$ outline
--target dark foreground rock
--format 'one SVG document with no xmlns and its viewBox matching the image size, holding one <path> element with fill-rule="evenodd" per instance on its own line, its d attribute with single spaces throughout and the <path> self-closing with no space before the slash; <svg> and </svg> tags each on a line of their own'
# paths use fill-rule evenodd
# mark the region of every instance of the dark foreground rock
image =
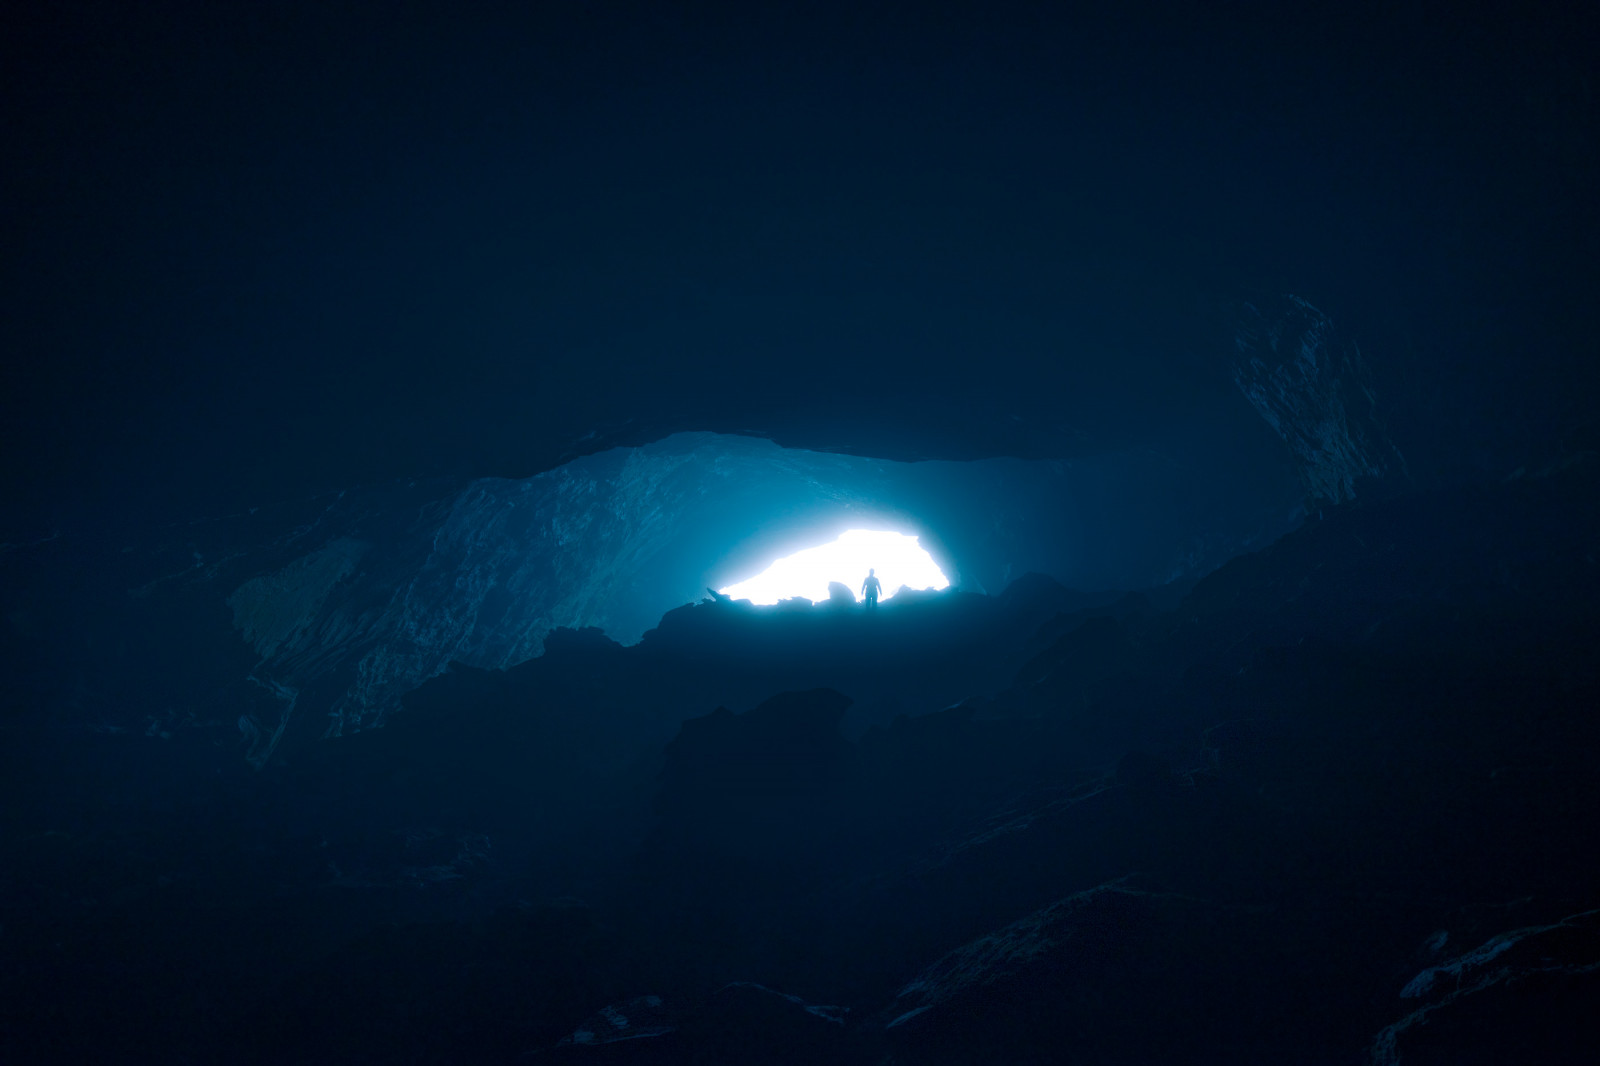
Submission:
<svg viewBox="0 0 1600 1066">
<path fill-rule="evenodd" d="M 1275 913 L 1222 907 L 1172 893 L 1144 891 L 1119 882 L 1077 893 L 957 948 L 922 971 L 900 991 L 882 1017 L 885 1034 L 901 1063 L 1009 1063 L 1033 1061 L 1132 1063 L 1159 1061 L 1343 1061 L 1342 1053 L 1316 1046 L 1323 1035 L 1296 1007 L 1315 1000 L 1320 989 L 1314 960 L 1303 957 Z"/>
<path fill-rule="evenodd" d="M 1507 931 L 1461 955 L 1421 971 L 1400 991 L 1401 998 L 1416 1004 L 1415 1009 L 1377 1035 L 1371 1053 L 1375 1066 L 1533 1062 L 1555 1064 L 1591 1062 L 1600 1043 L 1600 911 L 1586 911 L 1550 925 Z"/>
<path fill-rule="evenodd" d="M 116 735 L 73 737 L 75 760 L 22 764 L 31 799 L 11 806 L 0 880 L 0 1034 L 8 1062 L 81 1060 L 114 1045 L 123 1061 L 754 1063 L 1313 1063 L 1578 1062 L 1592 1058 L 1600 840 L 1600 485 L 1581 467 L 1562 476 L 1342 510 L 1210 575 L 1175 605 L 1133 598 L 1078 612 L 1041 585 L 993 600 L 954 598 L 879 610 L 756 615 L 723 602 L 681 609 L 635 649 L 590 632 L 556 632 L 546 656 L 509 672 L 455 671 L 421 688 L 391 726 L 276 758 L 268 772 L 215 773 L 205 731 L 176 728 L 158 760 L 127 761 Z M 982 678 L 1005 663 L 1012 681 L 912 715 L 889 701 L 904 671 L 949 653 L 943 680 Z"/>
</svg>

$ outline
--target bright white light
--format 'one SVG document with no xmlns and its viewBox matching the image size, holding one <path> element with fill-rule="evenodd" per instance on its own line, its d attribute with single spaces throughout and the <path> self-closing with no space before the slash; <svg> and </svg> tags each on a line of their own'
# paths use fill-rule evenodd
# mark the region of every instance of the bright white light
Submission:
<svg viewBox="0 0 1600 1066">
<path fill-rule="evenodd" d="M 773 604 L 782 599 L 799 596 L 816 601 L 828 600 L 828 583 L 834 580 L 847 586 L 858 599 L 869 569 L 875 569 L 881 584 L 880 600 L 888 599 L 903 586 L 915 589 L 945 589 L 950 583 L 914 535 L 859 529 L 847 531 L 830 543 L 806 549 L 773 562 L 762 574 L 718 590 L 734 599 L 747 599 L 756 604 Z"/>
</svg>

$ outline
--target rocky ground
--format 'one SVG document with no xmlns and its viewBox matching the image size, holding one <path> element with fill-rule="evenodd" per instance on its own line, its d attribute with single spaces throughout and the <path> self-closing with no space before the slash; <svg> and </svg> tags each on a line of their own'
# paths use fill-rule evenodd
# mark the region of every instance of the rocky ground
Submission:
<svg viewBox="0 0 1600 1066">
<path fill-rule="evenodd" d="M 171 743 L 133 748 L 124 735 L 12 728 L 0 890 L 0 1043 L 9 1061 L 747 1063 L 1587 1063 L 1600 1030 L 1600 609 L 1600 495 L 1593 463 L 1540 477 L 1333 509 L 1265 550 L 1236 559 L 1183 593 L 1088 599 L 1036 580 L 994 598 L 947 596 L 882 609 L 755 609 L 714 601 L 673 612 L 638 646 L 623 648 L 593 631 L 553 633 L 543 657 L 504 672 L 458 668 L 420 688 L 387 727 L 291 750 L 260 772 L 243 762 L 238 739 L 174 727 Z"/>
</svg>

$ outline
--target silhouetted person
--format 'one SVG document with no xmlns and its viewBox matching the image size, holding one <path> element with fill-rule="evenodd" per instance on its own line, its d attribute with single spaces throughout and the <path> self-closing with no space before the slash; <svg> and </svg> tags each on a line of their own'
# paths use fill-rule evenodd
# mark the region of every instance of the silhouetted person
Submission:
<svg viewBox="0 0 1600 1066">
<path fill-rule="evenodd" d="M 869 568 L 869 574 L 863 583 L 862 591 L 867 609 L 875 608 L 881 591 L 881 582 L 876 578 L 874 569 Z"/>
</svg>

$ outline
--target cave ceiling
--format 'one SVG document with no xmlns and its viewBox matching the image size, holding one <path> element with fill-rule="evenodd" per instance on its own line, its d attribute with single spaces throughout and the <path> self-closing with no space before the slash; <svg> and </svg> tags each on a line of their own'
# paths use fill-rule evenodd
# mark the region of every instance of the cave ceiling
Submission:
<svg viewBox="0 0 1600 1066">
<path fill-rule="evenodd" d="M 5 318 L 10 340 L 3 418 L 13 542 L 106 511 L 172 519 L 397 477 L 526 477 L 579 455 L 695 430 L 763 436 L 787 446 L 896 459 L 1052 458 L 1148 448 L 1224 468 L 1252 449 L 1295 454 L 1233 365 L 1252 302 L 1301 297 L 1338 325 L 1412 472 L 1507 471 L 1560 443 L 1592 399 L 1595 132 L 1590 53 L 1518 16 L 1432 21 L 1400 13 L 1324 26 L 1310 10 L 1218 15 L 1178 8 L 1083 17 L 1001 5 L 977 21 L 953 7 L 902 17 L 886 10 L 731 18 L 626 4 L 459 15 L 275 9 L 271 15 L 42 4 L 7 37 L 6 138 L 25 166 L 6 168 Z"/>
</svg>

